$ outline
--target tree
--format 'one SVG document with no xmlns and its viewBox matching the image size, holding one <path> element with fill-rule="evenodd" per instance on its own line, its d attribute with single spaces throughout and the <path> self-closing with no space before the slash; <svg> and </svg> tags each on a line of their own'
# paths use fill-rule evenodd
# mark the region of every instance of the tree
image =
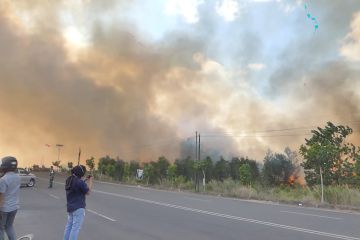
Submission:
<svg viewBox="0 0 360 240">
<path fill-rule="evenodd" d="M 154 166 L 155 168 L 155 172 L 158 177 L 159 177 L 160 181 L 161 183 L 163 179 L 166 178 L 167 172 L 167 170 L 170 164 L 168 160 L 163 156 L 160 156 L 158 160 Z"/>
<path fill-rule="evenodd" d="M 233 157 L 229 164 L 230 168 L 230 175 L 233 180 L 239 180 L 240 178 L 239 171 L 240 165 L 241 167 L 241 162 L 239 158 L 238 157 L 234 157 L 234 159 Z"/>
<path fill-rule="evenodd" d="M 176 165 L 169 165 L 167 171 L 167 176 L 169 180 L 170 180 L 172 185 L 173 185 L 176 175 Z"/>
<path fill-rule="evenodd" d="M 244 185 L 248 185 L 251 184 L 252 178 L 251 173 L 251 169 L 249 164 L 247 162 L 246 164 L 242 164 L 240 168 L 239 169 L 240 182 Z"/>
<path fill-rule="evenodd" d="M 69 162 L 67 163 L 68 169 L 72 169 L 73 167 L 73 162 Z"/>
<path fill-rule="evenodd" d="M 130 164 L 129 168 L 130 176 L 130 177 L 134 177 L 136 175 L 137 169 L 140 169 L 140 165 L 138 161 L 131 161 Z"/>
<path fill-rule="evenodd" d="M 62 162 L 58 161 L 54 161 L 56 162 L 52 162 L 52 165 L 58 168 L 58 172 L 60 169 L 60 163 Z"/>
<path fill-rule="evenodd" d="M 59 167 L 59 171 L 62 172 L 66 172 L 67 170 L 65 166 L 60 165 Z"/>
<path fill-rule="evenodd" d="M 108 156 L 107 156 L 100 158 L 98 164 L 98 170 L 99 170 L 101 174 L 107 174 L 107 166 L 110 165 L 114 165 L 115 163 L 115 159 L 112 158 Z"/>
<path fill-rule="evenodd" d="M 143 175 L 144 177 L 143 179 L 147 181 L 147 184 L 153 184 L 155 181 L 155 170 L 154 165 L 150 163 L 146 163 L 144 166 L 144 171 Z"/>
<path fill-rule="evenodd" d="M 125 164 L 125 162 L 117 157 L 117 158 L 114 164 L 115 169 L 113 178 L 118 181 L 122 181 L 124 176 Z"/>
<path fill-rule="evenodd" d="M 292 175 L 295 168 L 291 161 L 288 159 L 286 155 L 277 153 L 273 154 L 270 150 L 266 155 L 264 161 L 264 165 L 262 173 L 263 177 L 263 182 L 267 185 L 279 185 L 284 183 L 288 183 L 289 181 L 290 176 Z"/>
<path fill-rule="evenodd" d="M 351 127 L 339 125 L 337 126 L 330 122 L 328 122 L 326 126 L 323 128 L 318 127 L 317 130 L 312 130 L 312 137 L 309 139 L 305 139 L 306 143 L 300 147 L 300 153 L 304 159 L 303 166 L 305 170 L 305 177 L 308 184 L 311 185 L 318 184 L 320 180 L 320 172 L 322 169 L 323 175 L 323 179 L 324 185 L 339 184 L 346 182 L 353 174 L 355 170 L 355 159 L 359 156 L 360 152 L 359 146 L 357 148 L 351 143 L 346 142 L 346 137 L 353 133 Z"/>
<path fill-rule="evenodd" d="M 193 179 L 194 171 L 194 160 L 193 160 L 189 157 L 188 157 L 184 159 L 177 159 L 174 164 L 177 166 L 177 176 L 184 176 L 187 181 L 189 181 Z"/>
<path fill-rule="evenodd" d="M 245 158 L 241 158 L 240 161 L 240 167 L 245 164 L 248 164 L 250 168 L 250 181 L 252 182 L 256 181 L 259 177 L 260 175 L 258 165 L 258 163 L 254 160 L 248 159 L 247 157 Z"/>
<path fill-rule="evenodd" d="M 230 176 L 230 170 L 229 163 L 222 157 L 221 156 L 220 160 L 215 163 L 214 172 L 214 176 L 216 180 L 222 181 Z"/>
<path fill-rule="evenodd" d="M 86 164 L 91 172 L 94 170 L 95 166 L 95 164 L 94 157 L 90 157 L 92 158 L 86 160 Z"/>
<path fill-rule="evenodd" d="M 206 190 L 206 183 L 209 182 L 212 175 L 213 168 L 213 164 L 211 159 L 209 156 L 204 159 L 205 160 L 195 161 L 194 162 L 194 169 L 196 172 L 200 172 L 202 176 L 202 183 L 204 191 Z"/>
<path fill-rule="evenodd" d="M 115 166 L 111 164 L 108 164 L 107 166 L 106 164 L 105 171 L 108 176 L 113 177 L 115 176 Z"/>
<path fill-rule="evenodd" d="M 354 168 L 354 173 L 350 181 L 350 184 L 357 185 L 359 185 L 360 183 L 360 157 L 357 157 L 356 160 Z"/>
<path fill-rule="evenodd" d="M 205 174 L 203 175 L 207 176 L 205 178 L 206 183 L 207 183 L 212 180 L 213 176 L 214 169 L 214 165 L 212 160 L 210 156 L 208 156 L 202 161 L 206 162 L 204 163 L 205 169 L 204 168 Z"/>
<path fill-rule="evenodd" d="M 125 162 L 124 167 L 124 177 L 128 182 L 130 175 L 130 164 L 127 162 Z"/>
</svg>

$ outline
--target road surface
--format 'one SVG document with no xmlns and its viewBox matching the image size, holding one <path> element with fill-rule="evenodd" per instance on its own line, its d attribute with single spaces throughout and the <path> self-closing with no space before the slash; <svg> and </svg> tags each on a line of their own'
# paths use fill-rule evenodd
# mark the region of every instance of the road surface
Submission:
<svg viewBox="0 0 360 240">
<path fill-rule="evenodd" d="M 179 192 L 163 191 L 139 187 L 95 182 L 94 190 L 87 198 L 87 210 L 84 224 L 78 239 L 89 240 L 185 240 L 258 240 L 262 239 L 271 240 L 327 240 L 331 239 L 360 240 L 360 214 L 340 212 L 293 206 L 261 203 Z M 35 188 L 21 188 L 21 207 L 16 218 L 15 227 L 18 236 L 33 233 L 35 240 L 61 240 L 66 222 L 66 201 L 63 180 L 58 178 L 53 189 L 47 189 L 48 183 L 46 179 L 38 179 Z"/>
</svg>

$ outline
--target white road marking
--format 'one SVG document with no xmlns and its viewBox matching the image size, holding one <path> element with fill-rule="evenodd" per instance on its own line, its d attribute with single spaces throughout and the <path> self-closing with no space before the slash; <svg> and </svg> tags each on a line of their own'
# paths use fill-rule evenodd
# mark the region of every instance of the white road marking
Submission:
<svg viewBox="0 0 360 240">
<path fill-rule="evenodd" d="M 117 221 L 116 220 L 106 216 L 95 211 L 90 209 L 86 209 L 87 211 L 99 216 L 104 218 L 113 222 Z"/>
<path fill-rule="evenodd" d="M 126 195 L 107 192 L 97 190 L 93 190 L 93 192 L 109 195 L 137 201 L 148 203 L 161 206 L 178 209 L 203 214 L 239 221 L 253 223 L 272 227 L 290 230 L 316 235 L 323 236 L 331 238 L 347 240 L 360 240 L 360 238 L 349 236 L 335 234 L 331 233 L 323 232 L 315 230 L 302 228 L 286 225 L 252 219 L 235 216 L 213 212 L 176 205 L 160 202 L 139 198 Z"/>
<path fill-rule="evenodd" d="M 339 220 L 343 220 L 343 218 L 333 217 L 322 215 L 310 214 L 297 212 L 285 211 L 281 211 L 279 212 L 286 213 L 295 214 L 309 216 L 317 217 L 321 218 L 325 218 Z"/>
<path fill-rule="evenodd" d="M 184 198 L 192 200 L 203 201 L 203 202 L 207 202 L 210 200 L 196 198 L 192 197 L 190 197 L 184 196 Z"/>
<path fill-rule="evenodd" d="M 246 202 L 259 204 L 264 205 L 270 205 L 282 207 L 284 206 L 298 209 L 299 207 L 300 206 L 296 206 L 287 204 L 281 204 L 276 202 L 272 202 L 259 200 L 254 200 L 235 198 L 228 197 L 224 197 L 220 196 L 219 198 L 225 199 L 226 200 L 230 200 L 242 202 Z M 183 192 L 178 192 L 176 191 L 156 189 L 149 187 L 127 185 L 122 183 L 113 183 L 98 181 L 94 181 L 94 182 L 112 185 L 129 187 L 132 188 L 144 189 L 154 191 L 159 191 L 178 194 L 183 194 Z M 360 213 L 358 212 L 353 211 L 349 210 L 341 210 L 321 208 L 311 207 L 306 207 L 306 209 L 323 212 L 328 212 L 344 214 L 353 215 L 360 215 Z M 48 179 L 47 178 L 37 177 L 37 179 L 48 181 Z M 65 185 L 64 183 L 60 182 L 54 181 L 54 183 Z"/>
<path fill-rule="evenodd" d="M 48 195 L 56 199 L 61 199 L 57 196 L 49 193 Z"/>
</svg>

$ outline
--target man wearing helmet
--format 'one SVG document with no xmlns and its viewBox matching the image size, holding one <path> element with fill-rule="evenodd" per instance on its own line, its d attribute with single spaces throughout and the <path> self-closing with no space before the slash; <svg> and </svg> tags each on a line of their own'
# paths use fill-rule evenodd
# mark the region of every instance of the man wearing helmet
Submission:
<svg viewBox="0 0 360 240">
<path fill-rule="evenodd" d="M 80 229 L 84 220 L 86 203 L 85 202 L 85 195 L 89 194 L 93 184 L 92 177 L 88 176 L 86 180 L 82 180 L 86 172 L 86 167 L 82 165 L 74 167 L 71 171 L 72 175 L 67 178 L 65 186 L 67 202 L 68 221 L 64 232 L 64 240 L 77 240 Z M 85 183 L 89 179 L 89 186 Z"/>
<path fill-rule="evenodd" d="M 17 168 L 18 163 L 16 158 L 10 156 L 2 158 L 1 162 L 0 169 L 4 174 L 0 179 L 0 240 L 4 240 L 4 233 L 6 232 L 9 240 L 16 240 L 13 224 L 17 211 L 19 208 L 19 200 L 20 178 L 15 172 Z"/>
</svg>

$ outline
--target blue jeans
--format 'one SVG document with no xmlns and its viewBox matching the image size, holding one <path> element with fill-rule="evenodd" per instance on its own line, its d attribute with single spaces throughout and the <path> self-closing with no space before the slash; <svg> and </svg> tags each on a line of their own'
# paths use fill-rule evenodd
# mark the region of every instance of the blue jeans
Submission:
<svg viewBox="0 0 360 240">
<path fill-rule="evenodd" d="M 9 240 L 16 240 L 13 224 L 17 210 L 10 212 L 0 212 L 0 240 L 4 240 L 4 233 L 5 231 L 7 235 Z"/>
<path fill-rule="evenodd" d="M 84 208 L 80 208 L 74 211 L 75 212 L 68 213 L 68 218 L 66 227 L 64 233 L 64 240 L 77 240 L 78 238 L 79 232 L 81 228 L 82 224 L 84 220 L 85 213 L 85 209 Z"/>
</svg>

